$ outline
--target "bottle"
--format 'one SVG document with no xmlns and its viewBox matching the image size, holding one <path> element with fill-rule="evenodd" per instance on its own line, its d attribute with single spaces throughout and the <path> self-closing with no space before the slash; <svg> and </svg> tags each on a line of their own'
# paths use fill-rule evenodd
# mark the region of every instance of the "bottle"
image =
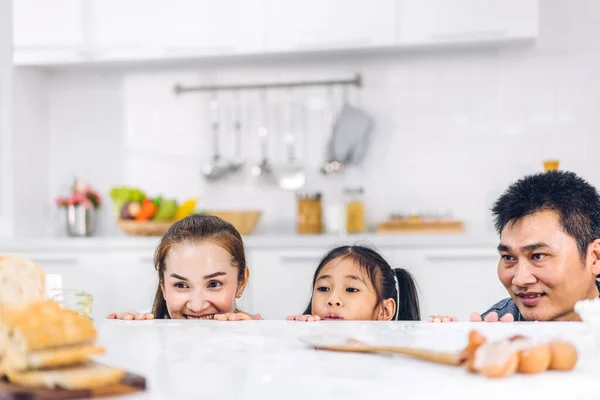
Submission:
<svg viewBox="0 0 600 400">
<path fill-rule="evenodd" d="M 322 197 L 320 192 L 315 193 L 305 194 L 297 193 L 297 209 L 296 230 L 298 234 L 321 234 L 323 229 L 321 199 Z"/>
<path fill-rule="evenodd" d="M 366 231 L 366 221 L 365 210 L 363 200 L 363 193 L 364 191 L 362 187 L 346 187 L 344 192 L 346 199 L 346 231 L 349 233 L 361 233 Z"/>
</svg>

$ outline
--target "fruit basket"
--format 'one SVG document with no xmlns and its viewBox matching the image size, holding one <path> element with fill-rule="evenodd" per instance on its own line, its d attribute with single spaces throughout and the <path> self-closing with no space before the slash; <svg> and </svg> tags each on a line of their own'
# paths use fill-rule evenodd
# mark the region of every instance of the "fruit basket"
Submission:
<svg viewBox="0 0 600 400">
<path fill-rule="evenodd" d="M 110 193 L 113 203 L 114 211 L 116 218 L 116 224 L 124 233 L 134 236 L 162 236 L 165 232 L 173 223 L 190 215 L 194 212 L 196 205 L 197 199 L 191 198 L 180 204 L 177 200 L 173 199 L 164 198 L 160 196 L 151 197 L 141 190 L 137 188 L 123 187 L 113 187 Z"/>
<path fill-rule="evenodd" d="M 175 221 L 167 221 L 161 222 L 149 221 L 139 222 L 132 220 L 118 219 L 116 223 L 119 228 L 125 233 L 132 236 L 162 236 L 166 231 Z"/>
<path fill-rule="evenodd" d="M 260 210 L 232 210 L 228 211 L 222 210 L 208 210 L 204 212 L 207 214 L 216 216 L 230 223 L 238 230 L 241 235 L 248 235 L 253 232 L 259 220 L 262 213 Z"/>
</svg>

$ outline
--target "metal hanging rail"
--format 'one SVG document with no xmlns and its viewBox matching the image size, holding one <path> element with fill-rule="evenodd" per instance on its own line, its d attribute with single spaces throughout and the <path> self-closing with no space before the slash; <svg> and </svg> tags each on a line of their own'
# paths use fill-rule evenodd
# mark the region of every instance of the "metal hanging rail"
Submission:
<svg viewBox="0 0 600 400">
<path fill-rule="evenodd" d="M 319 86 L 352 85 L 360 88 L 363 84 L 361 74 L 357 74 L 353 79 L 302 81 L 281 82 L 245 84 L 206 85 L 185 87 L 178 84 L 174 87 L 174 90 L 177 95 L 184 93 L 191 92 L 216 91 L 225 91 L 229 90 L 233 91 L 240 90 L 263 89 L 282 88 L 312 87 Z"/>
</svg>

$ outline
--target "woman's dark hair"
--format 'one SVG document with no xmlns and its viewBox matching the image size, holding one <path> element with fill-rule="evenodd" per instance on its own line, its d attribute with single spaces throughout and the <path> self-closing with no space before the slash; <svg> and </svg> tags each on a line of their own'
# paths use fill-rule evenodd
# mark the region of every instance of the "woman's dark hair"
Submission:
<svg viewBox="0 0 600 400">
<path fill-rule="evenodd" d="M 388 262 L 375 250 L 362 246 L 342 246 L 329 251 L 321 260 L 314 274 L 312 285 L 313 290 L 318 276 L 321 270 L 332 261 L 338 259 L 349 259 L 354 261 L 367 275 L 375 290 L 378 305 L 385 299 L 392 298 L 395 303 L 400 302 L 396 306 L 396 311 L 392 319 L 403 320 L 420 320 L 420 309 L 416 283 L 409 272 L 401 268 L 392 269 Z M 312 296 L 304 314 L 312 314 Z M 398 282 L 398 290 L 394 278 L 395 276 Z"/>
<path fill-rule="evenodd" d="M 156 289 L 152 312 L 155 318 L 169 318 L 168 310 L 161 287 L 164 283 L 164 272 L 167 268 L 165 261 L 171 249 L 176 246 L 185 243 L 198 243 L 204 241 L 211 241 L 219 245 L 231 255 L 231 264 L 238 269 L 238 282 L 242 282 L 245 277 L 246 264 L 245 251 L 241 235 L 234 226 L 218 217 L 204 214 L 195 214 L 174 223 L 163 235 L 154 255 L 154 265 L 158 275 L 159 282 Z"/>
<path fill-rule="evenodd" d="M 512 184 L 497 200 L 493 206 L 492 211 L 495 221 L 496 232 L 500 235 L 505 226 L 512 224 L 527 216 L 540 211 L 551 210 L 558 214 L 561 226 L 564 232 L 575 239 L 582 259 L 585 261 L 589 244 L 600 237 L 600 196 L 594 187 L 574 173 L 566 171 L 548 171 L 548 172 L 529 175 Z"/>
</svg>

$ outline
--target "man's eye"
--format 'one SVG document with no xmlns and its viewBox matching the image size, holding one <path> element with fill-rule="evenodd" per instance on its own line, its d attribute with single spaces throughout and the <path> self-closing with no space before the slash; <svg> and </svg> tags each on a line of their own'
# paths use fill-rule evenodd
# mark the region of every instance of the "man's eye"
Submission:
<svg viewBox="0 0 600 400">
<path fill-rule="evenodd" d="M 514 261 L 514 257 L 513 257 L 509 255 L 501 255 L 501 258 L 505 261 L 510 262 Z"/>
<path fill-rule="evenodd" d="M 319 287 L 318 286 L 317 291 L 324 292 L 328 292 L 329 290 L 329 288 L 327 287 L 321 286 L 323 287 Z"/>
<path fill-rule="evenodd" d="M 538 261 L 541 260 L 547 256 L 546 254 L 540 253 L 536 253 L 532 255 L 532 257 L 533 259 Z"/>
</svg>

